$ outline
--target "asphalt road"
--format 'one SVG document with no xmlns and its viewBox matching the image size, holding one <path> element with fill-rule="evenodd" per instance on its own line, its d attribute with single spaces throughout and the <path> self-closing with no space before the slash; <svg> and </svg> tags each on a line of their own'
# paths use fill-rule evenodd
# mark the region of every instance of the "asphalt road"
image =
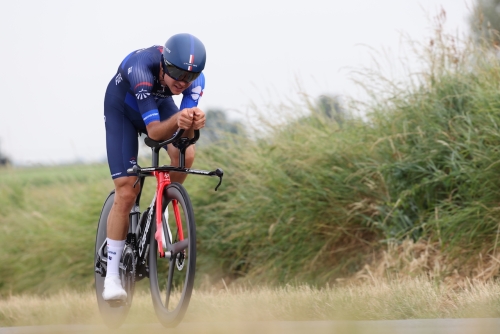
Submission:
<svg viewBox="0 0 500 334">
<path fill-rule="evenodd" d="M 0 334 L 29 334 L 90 333 L 97 334 L 122 333 L 126 334 L 133 333 L 141 334 L 156 333 L 167 333 L 171 334 L 186 333 L 244 333 L 255 333 L 259 334 L 274 333 L 282 333 L 293 334 L 297 333 L 318 334 L 326 333 L 331 334 L 369 334 L 418 334 L 479 334 L 500 333 L 500 319 L 486 319 L 428 319 L 406 320 L 370 321 L 300 321 L 262 322 L 214 322 L 202 323 L 198 322 L 188 323 L 181 323 L 176 329 L 167 329 L 158 324 L 142 325 L 125 325 L 117 330 L 109 330 L 103 325 L 68 325 L 25 327 L 8 327 L 0 328 Z"/>
</svg>

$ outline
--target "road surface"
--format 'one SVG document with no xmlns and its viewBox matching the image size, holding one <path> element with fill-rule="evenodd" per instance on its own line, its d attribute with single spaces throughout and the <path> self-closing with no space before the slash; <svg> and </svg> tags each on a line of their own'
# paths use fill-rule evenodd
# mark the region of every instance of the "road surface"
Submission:
<svg viewBox="0 0 500 334">
<path fill-rule="evenodd" d="M 253 333 L 261 334 L 272 333 L 280 333 L 293 334 L 297 333 L 316 334 L 326 333 L 331 334 L 423 334 L 487 334 L 500 333 L 500 319 L 483 318 L 485 319 L 426 319 L 404 320 L 370 321 L 296 321 L 250 322 L 203 322 L 181 323 L 176 329 L 165 329 L 159 324 L 137 325 L 126 324 L 119 329 L 111 331 L 103 325 L 69 325 L 22 327 L 8 327 L 0 328 L 0 334 L 46 334 L 73 333 L 84 334 L 88 333 L 97 334 L 122 333 L 126 334 L 133 333 L 139 334 L 160 333 L 179 334 L 194 333 L 198 334 L 211 333 L 236 333 L 240 334 Z"/>
</svg>

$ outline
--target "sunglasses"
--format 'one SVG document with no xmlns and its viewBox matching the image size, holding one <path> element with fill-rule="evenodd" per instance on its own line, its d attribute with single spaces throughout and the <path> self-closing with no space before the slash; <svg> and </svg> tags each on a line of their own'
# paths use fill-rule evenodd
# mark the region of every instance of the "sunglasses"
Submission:
<svg viewBox="0 0 500 334">
<path fill-rule="evenodd" d="M 163 59 L 162 64 L 163 69 L 165 73 L 166 74 L 173 79 L 177 81 L 184 81 L 189 83 L 195 80 L 202 73 L 200 72 L 192 72 L 184 70 L 179 68 L 167 61 L 167 60 Z"/>
</svg>

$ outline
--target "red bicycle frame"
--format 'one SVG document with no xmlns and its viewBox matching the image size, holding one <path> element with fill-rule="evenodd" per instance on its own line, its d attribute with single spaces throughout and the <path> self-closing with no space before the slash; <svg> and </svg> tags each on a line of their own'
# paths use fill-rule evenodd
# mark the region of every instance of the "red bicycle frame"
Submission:
<svg viewBox="0 0 500 334">
<path fill-rule="evenodd" d="M 163 231 L 162 223 L 163 213 L 163 196 L 161 196 L 165 187 L 171 183 L 169 172 L 173 171 L 181 173 L 211 176 L 215 176 L 219 177 L 219 183 L 215 188 L 216 192 L 222 182 L 223 172 L 219 167 L 215 171 L 210 171 L 185 168 L 185 152 L 187 147 L 195 143 L 199 138 L 199 130 L 194 130 L 194 138 L 189 138 L 181 137 L 185 130 L 179 129 L 173 137 L 163 142 L 158 142 L 146 137 L 144 141 L 147 146 L 151 147 L 152 151 L 152 167 L 142 168 L 135 164 L 132 168 L 127 169 L 127 173 L 136 173 L 138 176 L 136 183 L 141 180 L 141 189 L 144 177 L 153 175 L 157 178 L 156 200 L 156 218 L 157 230 L 155 234 L 155 240 L 157 241 L 160 257 L 165 257 L 165 253 L 163 247 L 162 235 Z M 176 141 L 176 146 L 179 150 L 179 167 L 169 166 L 163 166 L 159 167 L 159 152 L 161 148 Z M 178 205 L 177 200 L 172 200 L 172 204 L 176 221 L 178 242 L 184 241 L 181 216 Z M 139 205 L 140 192 L 136 199 L 136 205 Z M 168 243 L 172 244 L 172 240 L 166 243 L 169 247 Z M 186 247 L 182 245 L 179 247 Z"/>
<path fill-rule="evenodd" d="M 163 228 L 162 224 L 163 214 L 162 209 L 163 196 L 162 196 L 164 188 L 171 183 L 169 172 L 161 171 L 154 171 L 153 173 L 157 180 L 156 199 L 156 221 L 157 227 L 156 231 L 155 236 L 158 246 L 158 250 L 161 258 L 165 257 L 162 239 Z M 182 222 L 177 200 L 172 200 L 172 204 L 174 212 L 178 235 L 180 241 L 184 240 L 184 237 L 182 227 Z"/>
</svg>

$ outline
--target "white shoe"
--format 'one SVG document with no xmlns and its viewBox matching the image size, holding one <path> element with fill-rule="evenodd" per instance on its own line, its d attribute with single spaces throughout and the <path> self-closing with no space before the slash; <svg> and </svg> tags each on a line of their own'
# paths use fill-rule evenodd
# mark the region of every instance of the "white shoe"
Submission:
<svg viewBox="0 0 500 334">
<path fill-rule="evenodd" d="M 104 285 L 104 290 L 102 296 L 105 301 L 125 301 L 127 297 L 127 292 L 122 288 L 121 280 L 119 276 L 111 276 L 105 278 Z"/>
</svg>

